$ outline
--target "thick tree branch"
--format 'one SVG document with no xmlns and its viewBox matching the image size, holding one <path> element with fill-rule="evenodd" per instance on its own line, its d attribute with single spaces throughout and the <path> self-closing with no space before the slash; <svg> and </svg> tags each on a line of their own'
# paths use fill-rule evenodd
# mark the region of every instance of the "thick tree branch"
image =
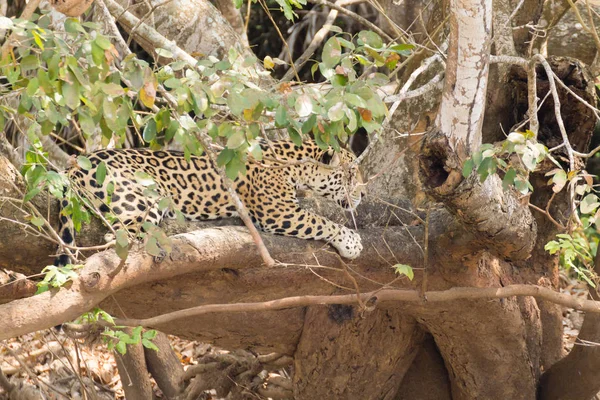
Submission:
<svg viewBox="0 0 600 400">
<path fill-rule="evenodd" d="M 122 290 L 146 283 L 163 281 L 186 273 L 227 269 L 234 270 L 257 268 L 262 264 L 262 259 L 256 250 L 252 236 L 242 227 L 221 227 L 172 236 L 172 252 L 163 260 L 158 262 L 151 256 L 143 252 L 131 252 L 124 267 L 119 269 L 121 261 L 114 251 L 110 250 L 95 254 L 88 259 L 79 277 L 70 286 L 0 306 L 0 315 L 9 316 L 0 321 L 0 340 L 56 325 L 73 319 L 90 309 L 112 294 Z M 286 274 L 294 268 L 304 269 L 305 265 L 315 264 L 315 253 L 322 265 L 334 266 L 339 262 L 338 255 L 331 251 L 318 251 L 324 243 L 266 235 L 265 242 L 275 256 L 289 265 L 284 267 L 269 269 L 270 274 L 281 273 Z M 380 240 L 384 231 L 388 240 L 400 244 L 397 251 L 407 255 L 402 261 L 416 266 L 420 264 L 420 255 L 402 227 L 391 227 L 386 230 L 362 231 L 363 241 L 368 247 L 356 262 L 378 266 L 386 265 L 388 261 L 379 255 L 386 251 Z M 375 272 L 383 282 L 391 278 L 391 268 L 382 268 Z"/>
<path fill-rule="evenodd" d="M 451 0 L 450 39 L 446 72 L 445 86 L 438 116 L 437 124 L 443 133 L 451 138 L 450 145 L 455 151 L 460 144 L 471 151 L 478 148 L 482 143 L 481 128 L 484 114 L 491 42 L 492 14 L 492 0 Z"/>
<path fill-rule="evenodd" d="M 501 256 L 512 260 L 527 259 L 534 247 L 536 236 L 536 224 L 529 208 L 518 200 L 515 193 L 504 191 L 499 177 L 495 175 L 480 183 L 477 175 L 465 180 L 462 176 L 462 166 L 468 155 L 482 144 L 482 126 L 485 104 L 490 54 L 492 2 L 488 0 L 455 0 L 451 2 L 452 9 L 450 43 L 446 68 L 445 86 L 437 122 L 438 130 L 432 130 L 424 143 L 421 159 L 421 180 L 431 196 L 441 202 L 479 238 L 485 242 Z"/>
<path fill-rule="evenodd" d="M 249 48 L 218 10 L 209 1 L 195 0 L 174 0 L 170 1 L 156 0 L 147 3 L 153 8 L 146 7 L 146 3 L 138 4 L 134 11 L 135 15 L 124 9 L 130 4 L 126 1 L 105 0 L 106 5 L 111 13 L 130 35 L 150 54 L 154 54 L 157 46 L 171 51 L 177 59 L 184 59 L 193 53 L 199 53 L 205 55 L 213 55 L 223 58 L 232 47 L 245 57 L 253 54 Z M 152 29 L 144 20 L 140 21 L 143 16 L 152 16 L 155 22 Z M 181 51 L 187 52 L 186 56 Z M 195 60 L 190 65 L 195 65 Z"/>
</svg>

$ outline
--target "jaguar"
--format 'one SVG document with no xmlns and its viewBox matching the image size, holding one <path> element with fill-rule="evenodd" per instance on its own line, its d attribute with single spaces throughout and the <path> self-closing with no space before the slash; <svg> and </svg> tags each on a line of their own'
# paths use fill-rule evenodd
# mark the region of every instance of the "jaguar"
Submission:
<svg viewBox="0 0 600 400">
<path fill-rule="evenodd" d="M 131 233 L 138 232 L 145 220 L 157 225 L 163 218 L 174 218 L 176 208 L 188 220 L 207 220 L 237 216 L 237 210 L 218 172 L 207 155 L 186 157 L 181 151 L 141 149 L 102 149 L 86 156 L 92 166 L 85 169 L 73 164 L 66 172 L 72 185 L 101 214 L 109 213 L 115 217 L 112 223 L 114 229 L 125 229 Z M 363 194 L 364 184 L 353 153 L 346 149 L 336 152 L 322 149 L 313 142 L 305 142 L 299 147 L 289 140 L 260 141 L 263 156 L 261 161 L 249 161 L 246 166 L 246 174 L 241 174 L 233 181 L 234 187 L 256 226 L 266 232 L 305 239 L 323 240 L 335 247 L 340 255 L 348 259 L 355 259 L 362 250 L 361 238 L 356 232 L 299 206 L 297 190 L 309 190 L 317 195 L 334 200 L 343 208 L 351 210 L 358 205 Z M 73 221 L 64 211 L 69 202 L 62 200 L 59 233 L 65 244 L 74 245 Z M 161 210 L 156 199 L 147 195 L 147 185 L 140 181 L 140 171 L 151 178 L 160 197 L 170 199 L 174 207 Z M 107 174 L 100 183 L 97 171 L 102 162 Z M 58 263 L 65 263 L 68 258 L 60 255 Z"/>
</svg>

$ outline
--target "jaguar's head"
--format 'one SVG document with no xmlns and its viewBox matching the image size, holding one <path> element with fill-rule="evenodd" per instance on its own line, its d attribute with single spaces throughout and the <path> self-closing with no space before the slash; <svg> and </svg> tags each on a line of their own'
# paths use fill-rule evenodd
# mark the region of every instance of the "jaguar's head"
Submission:
<svg viewBox="0 0 600 400">
<path fill-rule="evenodd" d="M 364 187 L 363 179 L 357 164 L 355 163 L 356 157 L 353 153 L 343 148 L 340 152 L 336 152 L 331 149 L 318 154 L 316 159 L 320 164 L 316 165 L 315 182 L 311 185 L 311 189 L 319 195 L 335 200 L 340 206 L 348 210 L 354 210 L 358 205 L 362 198 Z"/>
</svg>

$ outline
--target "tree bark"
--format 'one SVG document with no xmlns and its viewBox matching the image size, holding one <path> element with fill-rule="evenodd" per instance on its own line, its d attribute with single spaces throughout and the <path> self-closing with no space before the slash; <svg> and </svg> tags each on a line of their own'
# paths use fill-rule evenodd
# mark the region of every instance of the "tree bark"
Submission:
<svg viewBox="0 0 600 400">
<path fill-rule="evenodd" d="M 600 392 L 600 381 L 598 377 L 598 371 L 600 367 L 600 322 L 600 315 L 586 313 L 584 321 L 574 346 L 570 353 L 555 364 L 543 374 L 540 383 L 539 400 L 587 400 L 591 399 Z M 596 288 L 589 287 L 589 296 L 594 300 L 600 300 L 600 296 Z M 600 275 L 600 251 L 595 258 L 595 273 Z"/>
<path fill-rule="evenodd" d="M 127 400 L 148 400 L 153 398 L 152 386 L 148 372 L 144 355 L 144 348 L 141 343 L 135 344 L 128 344 L 126 353 L 122 355 L 115 352 L 115 359 L 121 380 L 123 389 Z M 131 329 L 126 329 L 127 333 L 131 334 Z"/>
<path fill-rule="evenodd" d="M 183 367 L 179 359 L 171 347 L 168 337 L 163 332 L 158 332 L 157 336 L 151 341 L 159 350 L 143 348 L 147 367 L 150 373 L 163 393 L 168 398 L 173 399 L 182 392 L 183 375 L 184 373 Z"/>
<path fill-rule="evenodd" d="M 305 317 L 304 328 L 295 354 L 294 395 L 296 399 L 334 398 L 357 399 L 395 399 L 399 389 L 399 385 L 417 353 L 423 338 L 423 332 L 418 329 L 414 318 L 392 309 L 380 308 L 361 316 L 357 307 L 336 305 L 327 307 L 309 308 Z M 321 381 L 327 381 L 328 385 L 323 385 Z M 380 346 L 388 342 L 390 346 Z"/>
</svg>

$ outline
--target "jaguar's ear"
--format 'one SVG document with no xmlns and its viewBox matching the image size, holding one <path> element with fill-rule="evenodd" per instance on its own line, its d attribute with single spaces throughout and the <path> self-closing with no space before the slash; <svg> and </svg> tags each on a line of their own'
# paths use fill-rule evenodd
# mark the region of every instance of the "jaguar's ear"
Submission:
<svg viewBox="0 0 600 400">
<path fill-rule="evenodd" d="M 336 167 L 340 165 L 341 161 L 339 154 L 334 151 L 335 150 L 330 149 L 329 151 L 325 151 L 322 155 L 319 161 L 324 164 L 330 165 L 332 167 Z"/>
</svg>

